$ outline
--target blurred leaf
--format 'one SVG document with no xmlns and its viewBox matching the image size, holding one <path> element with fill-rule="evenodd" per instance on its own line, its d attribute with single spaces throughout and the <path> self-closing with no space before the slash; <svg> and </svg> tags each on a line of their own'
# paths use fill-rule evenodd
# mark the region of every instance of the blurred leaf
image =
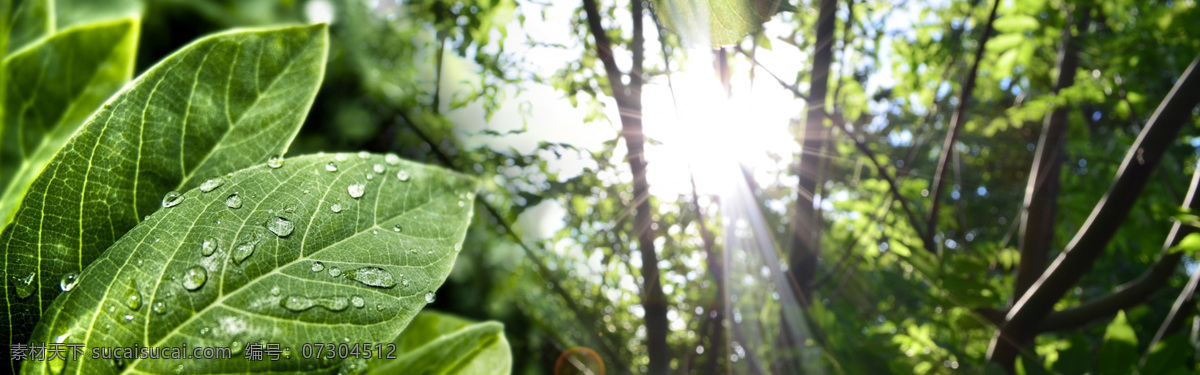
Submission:
<svg viewBox="0 0 1200 375">
<path fill-rule="evenodd" d="M 506 375 L 511 372 L 511 350 L 503 332 L 503 325 L 496 322 L 477 323 L 449 315 L 433 312 L 422 312 L 410 323 L 408 328 L 396 340 L 399 356 L 392 360 L 375 360 L 370 362 L 369 374 L 392 374 L 396 373 L 415 374 L 487 374 Z"/>
</svg>

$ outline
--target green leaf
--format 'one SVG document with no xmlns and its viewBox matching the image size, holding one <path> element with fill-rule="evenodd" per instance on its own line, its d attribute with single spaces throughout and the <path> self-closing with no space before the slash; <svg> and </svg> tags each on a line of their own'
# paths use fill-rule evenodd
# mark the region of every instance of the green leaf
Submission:
<svg viewBox="0 0 1200 375">
<path fill-rule="evenodd" d="M 327 27 L 317 25 L 233 31 L 203 38 L 164 59 L 126 87 L 89 118 L 32 183 L 15 216 L 0 236 L 0 244 L 7 260 L 3 277 L 12 287 L 4 287 L 7 309 L 6 335 L 11 343 L 24 342 L 33 325 L 60 292 L 60 279 L 80 271 L 144 217 L 160 208 L 165 194 L 198 186 L 201 182 L 266 160 L 271 155 L 284 153 L 304 119 L 322 79 L 327 46 Z"/>
<path fill-rule="evenodd" d="M 263 165 L 236 172 L 219 184 L 193 189 L 172 200 L 176 205 L 156 212 L 123 237 L 80 275 L 75 286 L 54 301 L 34 332 L 32 342 L 78 342 L 88 347 L 231 347 L 238 354 L 245 343 L 278 343 L 290 349 L 290 359 L 281 361 L 247 361 L 242 353 L 221 360 L 130 360 L 123 364 L 126 372 L 159 373 L 330 372 L 341 360 L 304 359 L 304 343 L 391 343 L 446 279 L 462 244 L 472 213 L 473 179 L 443 169 L 365 153 L 361 155 L 312 155 L 293 158 L 275 168 Z M 119 372 L 111 360 L 85 358 L 78 361 L 25 362 L 24 373 L 102 374 Z"/>
<path fill-rule="evenodd" d="M 6 82 L 0 131 L 0 210 L 0 227 L 7 225 L 31 182 L 97 107 L 131 78 L 135 60 L 139 25 L 137 20 L 127 19 L 114 22 L 92 24 L 65 30 L 7 57 L 0 67 L 1 81 Z"/>
<path fill-rule="evenodd" d="M 449 315 L 431 312 L 423 312 L 413 319 L 408 328 L 396 339 L 397 349 L 400 355 L 394 360 L 375 359 L 368 362 L 369 374 L 390 374 L 395 373 L 418 374 L 510 374 L 512 361 L 510 348 L 503 332 L 503 325 L 497 322 L 476 323 Z"/>
<path fill-rule="evenodd" d="M 145 5 L 142 0 L 107 0 L 103 1 L 87 0 L 55 0 L 55 23 L 59 29 L 102 20 L 111 20 L 130 17 L 139 18 L 143 12 Z"/>
<path fill-rule="evenodd" d="M 1033 17 L 1026 15 L 1006 15 L 1006 16 L 998 18 L 994 21 L 994 28 L 998 31 L 1006 33 L 1021 33 L 1037 29 L 1039 26 L 1039 22 Z"/>
<path fill-rule="evenodd" d="M 9 53 L 22 49 L 28 44 L 36 40 L 54 32 L 54 0 L 12 0 L 2 3 L 5 12 L 5 16 L 2 33 L 7 47 L 0 49 Z"/>
<path fill-rule="evenodd" d="M 658 0 L 653 3 L 657 14 L 664 25 L 682 36 L 684 40 L 694 42 L 707 39 L 713 46 L 726 46 L 736 44 L 749 35 L 761 29 L 763 23 L 779 11 L 785 4 L 778 0 L 716 0 L 696 1 Z"/>
<path fill-rule="evenodd" d="M 1183 252 L 1186 254 L 1193 255 L 1200 251 L 1200 233 L 1190 233 L 1180 240 L 1178 244 L 1170 248 L 1169 253 Z"/>
<path fill-rule="evenodd" d="M 1102 345 L 1097 356 L 1098 360 L 1097 369 L 1099 374 L 1127 374 L 1132 373 L 1137 363 L 1138 356 L 1137 347 L 1137 336 L 1133 329 L 1127 322 L 1125 312 L 1120 311 L 1106 329 Z"/>
</svg>

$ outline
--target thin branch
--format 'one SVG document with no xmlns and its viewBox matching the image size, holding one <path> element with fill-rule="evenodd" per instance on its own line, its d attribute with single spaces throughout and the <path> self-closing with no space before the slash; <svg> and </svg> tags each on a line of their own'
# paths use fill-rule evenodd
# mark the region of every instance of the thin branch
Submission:
<svg viewBox="0 0 1200 375">
<path fill-rule="evenodd" d="M 781 85 L 780 86 L 788 90 L 794 94 L 794 96 L 807 102 L 811 101 L 809 97 L 801 92 L 796 86 L 788 83 L 782 79 L 766 67 L 756 60 L 753 54 L 747 52 L 739 46 L 734 46 L 735 50 L 745 56 L 755 66 L 766 72 Z"/>
<path fill-rule="evenodd" d="M 1183 316 L 1190 310 L 1197 286 L 1200 282 L 1200 272 L 1193 271 L 1188 282 L 1175 301 L 1170 311 L 1157 331 L 1149 346 L 1147 351 L 1140 359 L 1139 368 L 1143 365 L 1156 344 L 1168 334 L 1178 329 Z M 1193 210 L 1200 210 L 1200 199 L 1196 198 L 1200 190 L 1200 161 L 1195 168 L 1190 186 L 1183 206 Z M 1185 235 L 1197 232 L 1195 227 L 1183 225 L 1177 221 L 1173 224 L 1170 234 L 1174 238 L 1174 242 L 1168 243 L 1172 246 L 1176 245 Z"/>
<path fill-rule="evenodd" d="M 937 253 L 937 247 L 932 240 L 932 236 L 927 236 L 922 229 L 921 221 L 917 217 L 911 209 L 907 201 L 900 192 L 899 185 L 891 175 L 886 167 L 879 162 L 875 154 L 866 143 L 862 141 L 856 136 L 855 132 L 846 126 L 840 115 L 835 114 L 831 116 L 835 128 L 841 130 L 854 143 L 856 148 L 872 163 L 880 177 L 885 180 L 894 199 L 900 203 L 902 209 L 906 214 L 912 227 L 922 239 L 924 246 L 926 250 L 936 255 Z"/>
<path fill-rule="evenodd" d="M 939 200 L 944 183 L 943 179 L 957 138 L 958 132 L 965 120 L 966 113 L 976 81 L 978 71 L 982 61 L 986 45 L 991 35 L 992 25 L 995 20 L 1000 0 L 995 0 L 990 12 L 974 57 L 975 58 L 967 75 L 960 98 L 958 107 L 951 120 L 951 124 L 945 139 L 939 161 L 933 179 L 931 194 L 931 207 L 925 232 L 930 238 L 926 242 L 932 243 L 937 229 Z"/>
</svg>

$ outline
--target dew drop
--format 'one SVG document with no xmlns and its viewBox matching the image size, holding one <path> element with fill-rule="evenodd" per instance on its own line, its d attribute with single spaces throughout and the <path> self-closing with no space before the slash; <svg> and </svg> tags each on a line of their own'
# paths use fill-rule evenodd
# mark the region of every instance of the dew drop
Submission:
<svg viewBox="0 0 1200 375">
<path fill-rule="evenodd" d="M 338 167 L 335 162 L 330 161 L 332 162 L 327 163 L 325 167 L 325 170 L 329 172 L 336 172 L 338 171 Z"/>
<path fill-rule="evenodd" d="M 402 286 L 407 286 L 409 283 L 410 282 L 406 279 L 402 280 Z"/>
<path fill-rule="evenodd" d="M 357 156 L 362 159 L 367 159 L 370 157 L 370 153 L 366 151 L 361 151 L 357 153 Z"/>
<path fill-rule="evenodd" d="M 365 304 L 365 300 L 360 296 L 352 296 L 351 301 L 352 305 L 357 308 L 363 308 Z"/>
<path fill-rule="evenodd" d="M 289 213 L 294 213 L 295 211 L 295 207 L 290 207 L 290 206 L 286 208 L 285 207 L 284 212 Z"/>
<path fill-rule="evenodd" d="M 393 228 L 394 231 L 397 232 L 401 232 L 402 230 L 403 229 L 401 224 L 395 224 Z"/>
<path fill-rule="evenodd" d="M 461 251 L 463 247 L 463 243 L 459 242 L 460 243 L 456 243 L 454 247 L 455 252 L 459 252 Z"/>
<path fill-rule="evenodd" d="M 458 206 L 461 207 L 465 207 L 465 202 L 461 200 L 460 199 L 457 203 Z"/>
<path fill-rule="evenodd" d="M 332 267 L 328 270 L 328 274 L 333 277 L 338 277 L 342 275 L 342 271 L 337 267 Z"/>
<path fill-rule="evenodd" d="M 365 285 L 380 288 L 393 288 L 396 284 L 393 275 L 388 271 L 378 267 L 363 267 L 346 272 L 346 277 Z"/>
<path fill-rule="evenodd" d="M 244 345 L 240 342 L 236 340 L 233 340 L 230 345 L 229 348 L 231 352 L 231 354 L 236 355 L 240 354 L 242 351 L 244 347 Z"/>
<path fill-rule="evenodd" d="M 319 272 L 324 271 L 325 267 L 323 263 L 319 261 L 317 261 L 312 263 L 311 270 L 314 272 Z"/>
<path fill-rule="evenodd" d="M 162 206 L 166 208 L 173 207 L 179 204 L 184 200 L 184 196 L 180 193 L 176 191 L 171 191 L 164 196 L 162 200 Z"/>
<path fill-rule="evenodd" d="M 166 308 L 165 303 L 161 301 L 158 301 L 153 304 L 152 308 L 154 312 L 161 315 L 166 313 Z"/>
<path fill-rule="evenodd" d="M 79 274 L 76 272 L 70 272 L 63 276 L 60 282 L 60 287 L 62 291 L 66 292 L 71 290 L 77 283 Z"/>
<path fill-rule="evenodd" d="M 392 165 L 396 165 L 400 164 L 401 160 L 396 154 L 392 153 L 389 153 L 385 155 L 385 160 L 388 164 Z"/>
<path fill-rule="evenodd" d="M 124 300 L 126 305 L 131 309 L 136 311 L 141 307 L 142 303 L 140 292 L 137 290 L 136 283 L 131 279 L 128 285 L 125 296 Z"/>
<path fill-rule="evenodd" d="M 205 193 L 212 191 L 221 186 L 225 183 L 225 179 L 217 177 L 219 178 L 213 178 L 207 180 L 199 186 L 200 190 Z"/>
<path fill-rule="evenodd" d="M 383 174 L 385 171 L 385 167 L 381 164 L 374 164 L 373 169 L 374 172 L 378 174 Z"/>
<path fill-rule="evenodd" d="M 284 163 L 284 159 L 281 155 L 276 155 L 269 158 L 267 163 L 270 168 L 276 169 L 282 167 Z"/>
<path fill-rule="evenodd" d="M 202 287 L 205 283 L 207 279 L 207 272 L 203 267 L 197 266 L 193 266 L 187 270 L 183 276 L 183 280 L 182 284 L 187 290 L 194 291 Z"/>
<path fill-rule="evenodd" d="M 335 213 L 340 213 L 342 210 L 340 203 L 334 203 L 330 206 L 330 210 Z"/>
<path fill-rule="evenodd" d="M 270 291 L 270 294 L 273 295 L 279 295 L 281 292 L 280 288 L 278 286 L 274 286 Z"/>
<path fill-rule="evenodd" d="M 343 162 L 347 160 L 348 160 L 348 158 L 346 154 L 345 154 L 340 153 L 335 155 L 335 160 L 340 161 L 338 162 Z"/>
<path fill-rule="evenodd" d="M 348 186 L 347 190 L 348 190 L 349 195 L 353 198 L 357 199 L 362 197 L 365 191 L 365 184 L 361 183 L 356 183 Z"/>
<path fill-rule="evenodd" d="M 219 250 L 220 246 L 220 240 L 214 237 L 208 237 L 202 242 L 201 247 L 201 252 L 203 256 L 211 256 L 215 251 Z"/>
<path fill-rule="evenodd" d="M 431 292 L 427 292 L 425 295 L 425 301 L 428 303 L 432 303 L 434 302 L 436 298 L 435 294 Z"/>
<path fill-rule="evenodd" d="M 243 203 L 242 198 L 236 193 L 229 195 L 225 202 L 226 206 L 232 209 L 238 209 L 242 207 Z"/>
<path fill-rule="evenodd" d="M 341 311 L 346 309 L 351 303 L 344 297 L 328 297 L 310 298 L 302 296 L 297 296 L 293 295 L 281 299 L 280 305 L 292 311 L 298 312 L 307 310 L 315 306 L 319 306 L 331 311 Z"/>
<path fill-rule="evenodd" d="M 274 219 L 269 221 L 266 226 L 270 231 L 280 238 L 284 238 L 290 235 L 294 230 L 294 224 L 288 219 L 281 217 L 275 217 Z"/>
<path fill-rule="evenodd" d="M 246 259 L 252 255 L 255 250 L 257 243 L 256 241 L 246 241 L 236 246 L 232 254 L 233 257 L 236 264 L 239 264 Z"/>
<path fill-rule="evenodd" d="M 371 173 L 367 173 L 365 176 L 366 179 L 369 180 L 373 180 L 375 175 Z"/>
<path fill-rule="evenodd" d="M 376 304 L 375 307 L 377 311 L 381 311 L 383 308 L 384 307 L 380 304 Z"/>
<path fill-rule="evenodd" d="M 133 315 L 129 314 L 125 314 L 123 318 L 125 322 L 132 322 L 134 319 Z"/>
<path fill-rule="evenodd" d="M 373 229 L 372 232 L 373 235 L 377 235 L 378 233 L 378 229 Z"/>
<path fill-rule="evenodd" d="M 396 175 L 399 181 L 405 182 L 409 180 L 410 178 L 408 172 L 405 170 L 400 170 Z"/>
</svg>

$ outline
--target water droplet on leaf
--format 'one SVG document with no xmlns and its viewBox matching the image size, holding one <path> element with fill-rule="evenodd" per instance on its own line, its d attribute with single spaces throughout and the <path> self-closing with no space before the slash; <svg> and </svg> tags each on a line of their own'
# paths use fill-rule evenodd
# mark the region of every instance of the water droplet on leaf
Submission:
<svg viewBox="0 0 1200 375">
<path fill-rule="evenodd" d="M 220 240 L 214 237 L 208 237 L 202 242 L 201 249 L 202 255 L 207 257 L 212 255 L 215 251 L 219 250 L 220 244 Z"/>
<path fill-rule="evenodd" d="M 431 292 L 427 292 L 425 295 L 425 301 L 428 303 L 432 303 L 434 302 L 436 298 L 435 294 Z"/>
<path fill-rule="evenodd" d="M 195 291 L 204 285 L 207 279 L 207 272 L 203 267 L 197 266 L 193 266 L 186 271 L 183 277 L 182 285 L 188 290 Z"/>
<path fill-rule="evenodd" d="M 267 229 L 268 229 L 277 236 L 281 238 L 287 237 L 289 235 L 294 231 L 294 224 L 288 219 L 281 217 L 275 217 L 266 224 Z"/>
<path fill-rule="evenodd" d="M 385 155 L 385 160 L 388 164 L 392 165 L 396 165 L 400 164 L 401 160 L 396 154 L 392 153 L 389 153 Z"/>
<path fill-rule="evenodd" d="M 236 193 L 229 195 L 225 202 L 226 206 L 232 209 L 238 209 L 242 207 L 243 203 L 242 198 Z"/>
<path fill-rule="evenodd" d="M 62 291 L 66 292 L 71 290 L 77 283 L 79 274 L 76 272 L 70 272 L 63 276 L 60 282 L 60 287 Z"/>
<path fill-rule="evenodd" d="M 225 181 L 221 178 L 217 178 L 209 179 L 200 185 L 199 188 L 202 192 L 206 193 L 211 191 L 223 185 Z"/>
<path fill-rule="evenodd" d="M 381 164 L 374 164 L 373 169 L 374 172 L 378 174 L 383 174 L 385 171 L 385 167 Z"/>
<path fill-rule="evenodd" d="M 348 186 L 347 190 L 351 197 L 356 199 L 360 198 L 364 195 L 365 189 L 365 184 L 361 183 L 356 183 Z"/>
<path fill-rule="evenodd" d="M 176 191 L 171 191 L 164 196 L 162 200 L 162 206 L 166 208 L 173 207 L 181 203 L 184 199 L 183 195 Z"/>
<path fill-rule="evenodd" d="M 346 272 L 346 277 L 365 285 L 380 288 L 393 288 L 396 284 L 393 275 L 388 271 L 378 267 L 363 267 Z"/>
<path fill-rule="evenodd" d="M 140 293 L 137 289 L 135 281 L 131 279 L 128 285 L 125 295 L 125 304 L 131 309 L 136 311 L 141 307 L 142 301 Z"/>
<path fill-rule="evenodd" d="M 334 203 L 330 206 L 330 210 L 335 213 L 340 213 L 342 209 L 340 203 Z"/>
<path fill-rule="evenodd" d="M 271 168 L 276 169 L 282 167 L 284 163 L 284 159 L 281 155 L 271 156 L 268 160 L 267 165 Z"/>
<path fill-rule="evenodd" d="M 405 182 L 409 180 L 410 179 L 409 175 L 406 170 L 400 170 L 396 175 L 399 181 Z"/>
<path fill-rule="evenodd" d="M 330 161 L 332 162 L 327 163 L 325 167 L 325 170 L 329 172 L 336 172 L 338 171 L 338 167 L 335 162 Z"/>
<path fill-rule="evenodd" d="M 328 272 L 330 276 L 334 277 L 338 277 L 341 276 L 342 272 L 339 267 L 331 267 Z"/>
<path fill-rule="evenodd" d="M 166 313 L 166 310 L 165 303 L 161 301 L 158 301 L 153 304 L 152 308 L 154 312 L 161 315 Z"/>
<path fill-rule="evenodd" d="M 361 151 L 357 153 L 357 156 L 362 159 L 367 159 L 370 157 L 370 153 L 365 151 Z"/>
<path fill-rule="evenodd" d="M 279 295 L 281 292 L 280 288 L 278 286 L 274 286 L 270 291 L 270 294 L 273 295 Z"/>
<path fill-rule="evenodd" d="M 401 232 L 402 230 L 403 229 L 401 224 L 395 224 L 393 228 L 394 231 L 397 232 Z"/>
<path fill-rule="evenodd" d="M 363 308 L 365 304 L 365 300 L 360 296 L 352 296 L 351 301 L 352 305 L 357 308 Z"/>
<path fill-rule="evenodd" d="M 346 154 L 345 154 L 340 153 L 335 155 L 335 160 L 342 162 L 346 161 L 348 158 Z"/>
<path fill-rule="evenodd" d="M 252 255 L 255 250 L 258 241 L 246 241 L 236 246 L 232 254 L 234 260 L 236 264 L 239 264 L 246 259 Z"/>
<path fill-rule="evenodd" d="M 328 297 L 310 298 L 302 296 L 289 296 L 284 298 L 280 302 L 281 306 L 296 312 L 304 311 L 316 306 L 319 306 L 331 311 L 341 311 L 346 309 L 350 303 L 345 297 Z"/>
<path fill-rule="evenodd" d="M 314 272 L 319 272 L 324 270 L 325 268 L 324 264 L 321 262 L 317 261 L 312 263 L 311 270 Z"/>
</svg>

